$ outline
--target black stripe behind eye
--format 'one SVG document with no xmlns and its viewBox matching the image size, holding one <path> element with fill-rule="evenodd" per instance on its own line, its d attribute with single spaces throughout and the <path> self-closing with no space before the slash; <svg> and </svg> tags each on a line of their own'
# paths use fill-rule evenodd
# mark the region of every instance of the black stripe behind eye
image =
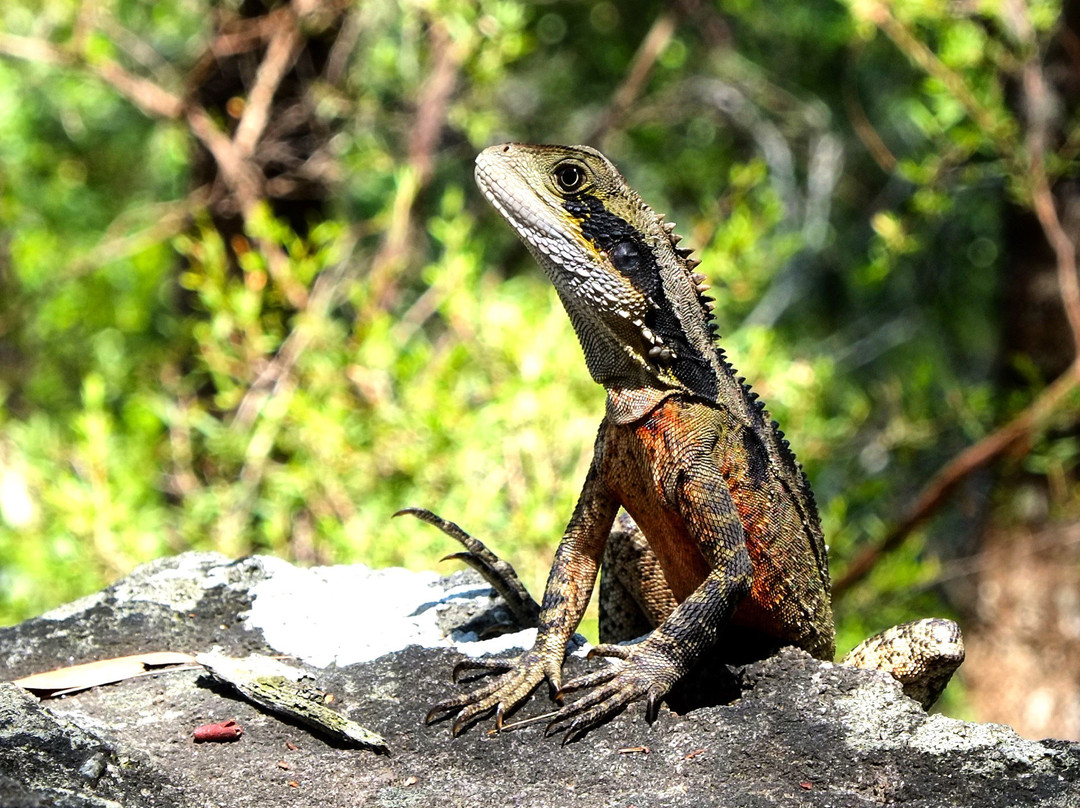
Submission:
<svg viewBox="0 0 1080 808">
<path fill-rule="evenodd" d="M 568 212 L 580 221 L 582 233 L 596 248 L 611 255 L 621 245 L 630 245 L 622 250 L 632 249 L 637 255 L 637 260 L 629 263 L 626 269 L 618 267 L 638 290 L 650 297 L 657 298 L 661 296 L 661 281 L 655 258 L 636 230 L 624 219 L 607 211 L 602 202 L 592 195 L 580 194 L 566 201 L 565 206 Z"/>
<path fill-rule="evenodd" d="M 664 295 L 659 264 L 653 251 L 630 223 L 607 210 L 599 199 L 589 194 L 578 194 L 564 201 L 564 208 L 580 222 L 581 232 L 597 249 L 608 254 L 617 270 L 623 274 L 637 290 L 653 301 L 656 307 L 650 310 L 644 318 L 645 325 L 673 349 L 677 357 L 672 366 L 676 378 L 689 389 L 706 399 L 716 401 L 719 393 L 716 379 L 711 365 L 699 349 L 688 341 L 671 304 Z"/>
</svg>

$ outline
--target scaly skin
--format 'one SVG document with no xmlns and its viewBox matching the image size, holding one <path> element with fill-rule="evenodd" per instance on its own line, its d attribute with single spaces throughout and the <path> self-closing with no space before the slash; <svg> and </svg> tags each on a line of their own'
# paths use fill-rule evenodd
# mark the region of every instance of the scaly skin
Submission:
<svg viewBox="0 0 1080 808">
<path fill-rule="evenodd" d="M 540 609 L 536 645 L 518 657 L 462 665 L 496 674 L 482 686 L 437 705 L 427 718 L 455 713 L 454 734 L 494 710 L 497 724 L 546 679 L 557 697 L 570 690 L 591 689 L 588 694 L 558 711 L 548 730 L 567 730 L 567 740 L 612 716 L 634 700 L 647 699 L 650 715 L 672 686 L 703 658 L 733 660 L 791 644 L 830 661 L 835 649 L 826 550 L 811 490 L 782 433 L 716 346 L 710 299 L 689 251 L 678 248 L 679 237 L 638 197 L 607 158 L 590 148 L 507 144 L 487 149 L 476 160 L 476 178 L 482 192 L 519 235 L 553 283 L 577 333 L 591 374 L 609 393 L 590 469 L 552 567 Z M 615 658 L 615 663 L 562 686 L 561 669 L 567 645 L 584 612 L 603 560 L 606 572 L 601 588 L 601 640 L 627 640 L 640 628 L 655 629 L 635 645 L 601 645 L 593 652 Z M 604 607 L 618 595 L 634 599 L 630 613 Z M 882 648 L 861 651 L 859 661 L 870 667 Z M 449 524 L 423 511 L 410 511 L 436 524 Z M 621 506 L 630 515 L 612 529 Z M 622 569 L 622 581 L 607 574 Z"/>
</svg>

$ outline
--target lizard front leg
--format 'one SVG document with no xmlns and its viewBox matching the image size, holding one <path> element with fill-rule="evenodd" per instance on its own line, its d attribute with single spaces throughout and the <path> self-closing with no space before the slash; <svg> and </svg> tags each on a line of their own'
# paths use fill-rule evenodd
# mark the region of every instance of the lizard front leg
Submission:
<svg viewBox="0 0 1080 808">
<path fill-rule="evenodd" d="M 595 688 L 590 694 L 562 708 L 547 728 L 547 734 L 565 730 L 565 743 L 624 709 L 631 701 L 646 698 L 650 717 L 654 716 L 660 700 L 715 642 L 740 601 L 751 591 L 752 567 L 739 514 L 724 480 L 717 469 L 700 456 L 677 476 L 671 503 L 682 516 L 688 532 L 712 568 L 703 583 L 677 606 L 667 619 L 644 640 L 634 645 L 600 645 L 590 654 L 615 657 L 618 661 L 604 669 L 568 682 L 563 691 Z"/>
<path fill-rule="evenodd" d="M 444 701 L 432 708 L 425 719 L 430 723 L 445 714 L 457 712 L 452 729 L 454 736 L 493 709 L 496 714 L 496 726 L 501 728 L 504 715 L 520 704 L 547 678 L 556 695 L 561 688 L 561 669 L 565 656 L 567 643 L 579 624 L 591 595 L 604 546 L 619 504 L 599 474 L 600 442 L 595 456 L 570 522 L 557 550 L 541 606 L 537 638 L 533 648 L 518 657 L 464 663 L 454 670 L 479 669 L 496 673 L 495 678 L 475 690 Z"/>
</svg>

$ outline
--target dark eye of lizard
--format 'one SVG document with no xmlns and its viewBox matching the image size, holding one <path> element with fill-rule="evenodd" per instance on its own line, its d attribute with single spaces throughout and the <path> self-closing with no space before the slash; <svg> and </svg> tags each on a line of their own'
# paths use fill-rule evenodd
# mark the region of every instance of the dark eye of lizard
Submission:
<svg viewBox="0 0 1080 808">
<path fill-rule="evenodd" d="M 572 163 L 559 165 L 554 171 L 555 179 L 560 189 L 566 192 L 571 192 L 577 189 L 583 184 L 585 177 L 585 172 L 581 167 Z"/>
</svg>

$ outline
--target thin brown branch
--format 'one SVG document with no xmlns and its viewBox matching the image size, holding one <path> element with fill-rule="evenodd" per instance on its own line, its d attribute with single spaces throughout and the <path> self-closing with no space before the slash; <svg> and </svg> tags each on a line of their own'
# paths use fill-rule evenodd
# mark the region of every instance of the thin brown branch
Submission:
<svg viewBox="0 0 1080 808">
<path fill-rule="evenodd" d="M 846 83 L 843 95 L 849 119 L 857 136 L 874 160 L 885 173 L 891 175 L 897 167 L 897 160 L 884 142 L 867 116 L 854 88 L 850 83 Z"/>
<path fill-rule="evenodd" d="M 0 32 L 0 54 L 26 61 L 64 66 L 73 64 L 76 60 L 65 51 L 45 40 L 14 35 Z"/>
<path fill-rule="evenodd" d="M 1075 355 L 1074 363 L 1080 363 L 1080 284 L 1077 273 L 1076 248 L 1062 226 L 1049 185 L 1041 152 L 1032 154 L 1032 167 L 1031 174 L 1033 207 L 1042 228 L 1056 256 L 1058 281 L 1063 305 L 1072 335 Z"/>
<path fill-rule="evenodd" d="M 969 116 L 988 138 L 992 140 L 1003 158 L 1008 159 L 1013 155 L 1013 145 L 1002 125 L 978 99 L 963 77 L 944 64 L 933 51 L 906 26 L 892 14 L 889 8 L 890 0 L 871 4 L 866 7 L 867 17 L 878 26 L 911 61 L 929 75 L 941 81 L 955 100 L 961 104 Z"/>
<path fill-rule="evenodd" d="M 85 45 L 89 35 L 95 26 L 100 15 L 96 0 L 80 0 L 78 9 L 70 38 L 70 43 L 75 51 L 80 52 Z"/>
<path fill-rule="evenodd" d="M 290 14 L 281 16 L 278 28 L 271 39 L 264 57 L 257 71 L 255 82 L 250 92 L 234 136 L 233 141 L 239 154 L 246 158 L 252 154 L 267 125 L 273 100 L 284 77 L 295 61 L 303 45 L 303 40 L 295 17 Z"/>
<path fill-rule="evenodd" d="M 217 63 L 237 55 L 248 53 L 260 47 L 279 31 L 284 18 L 302 21 L 302 28 L 309 35 L 328 26 L 354 6 L 352 0 L 294 0 L 291 4 L 277 8 L 261 16 L 252 18 L 241 18 L 219 13 L 219 20 L 215 26 L 217 33 L 188 72 L 187 83 L 189 87 L 197 87 L 209 73 L 217 69 Z"/>
<path fill-rule="evenodd" d="M 341 84 L 350 58 L 354 53 L 362 29 L 360 12 L 356 10 L 347 14 L 331 48 L 324 73 L 327 83 L 333 87 L 337 87 Z"/>
<path fill-rule="evenodd" d="M 407 170 L 401 176 L 394 199 L 389 226 L 371 266 L 369 308 L 382 308 L 387 306 L 396 288 L 394 278 L 405 257 L 412 228 L 412 212 L 416 200 L 430 179 L 435 151 L 445 123 L 450 99 L 457 83 L 461 65 L 467 53 L 462 45 L 454 42 L 441 24 L 433 21 L 428 29 L 434 64 L 419 93 L 417 111 L 408 146 L 409 157 Z M 361 314 L 361 322 L 368 318 Z"/>
<path fill-rule="evenodd" d="M 90 63 L 65 49 L 45 40 L 0 33 L 0 54 L 28 61 L 64 66 L 79 66 L 96 75 L 114 88 L 147 115 L 172 119 L 178 119 L 183 111 L 183 102 L 179 97 L 151 81 L 131 73 L 114 61 L 107 60 Z"/>
<path fill-rule="evenodd" d="M 426 185 L 430 177 L 433 161 L 433 155 L 445 122 L 449 101 L 456 86 L 463 52 L 461 47 L 455 45 L 443 25 L 433 23 L 430 30 L 431 45 L 435 58 L 435 66 L 424 83 L 419 96 L 417 113 L 410 135 L 408 150 L 410 164 L 416 173 L 420 186 Z"/>
<path fill-rule="evenodd" d="M 127 98 L 146 114 L 150 116 L 173 119 L 181 117 L 184 107 L 183 100 L 161 87 L 151 80 L 132 74 L 115 62 L 107 61 L 100 64 L 87 66 Z"/>
<path fill-rule="evenodd" d="M 915 529 L 931 517 L 961 483 L 975 471 L 988 465 L 1021 440 L 1027 437 L 1044 424 L 1048 417 L 1058 410 L 1070 394 L 1080 388 L 1080 365 L 1075 364 L 1042 392 L 1034 402 L 1009 422 L 956 456 L 937 472 L 902 518 L 875 546 L 867 548 L 857 555 L 833 585 L 833 597 L 840 597 L 869 573 L 881 558 L 901 546 Z"/>
<path fill-rule="evenodd" d="M 186 118 L 191 131 L 202 143 L 217 163 L 223 179 L 236 196 L 241 213 L 246 219 L 254 206 L 262 197 L 262 177 L 244 158 L 226 133 L 222 130 L 201 105 L 192 102 L 188 108 Z"/>
<path fill-rule="evenodd" d="M 629 109 L 640 96 L 657 60 L 667 46 L 675 32 L 678 22 L 678 14 L 674 11 L 668 8 L 658 15 L 635 53 L 624 80 L 616 90 L 607 108 L 601 115 L 593 129 L 586 138 L 587 142 L 598 142 L 606 133 L 619 126 Z"/>
<path fill-rule="evenodd" d="M 302 50 L 305 40 L 299 26 L 299 17 L 314 13 L 310 4 L 295 2 L 292 6 L 272 12 L 256 29 L 260 35 L 265 35 L 270 24 L 270 40 L 237 128 L 231 141 L 204 111 L 189 114 L 189 125 L 211 153 L 238 200 L 242 217 L 248 222 L 257 204 L 265 200 L 267 191 L 265 177 L 250 160 L 270 118 L 274 99 L 283 80 Z M 255 243 L 266 260 L 269 273 L 292 306 L 302 309 L 309 303 L 308 291 L 289 273 L 289 259 L 280 246 L 263 239 L 256 238 Z"/>
<path fill-rule="evenodd" d="M 252 162 L 244 157 L 234 143 L 201 106 L 191 102 L 188 108 L 186 117 L 191 130 L 211 154 L 217 164 L 222 177 L 236 198 L 240 214 L 250 235 L 255 232 L 251 219 L 259 203 L 265 200 L 265 178 Z M 288 257 L 280 245 L 259 237 L 253 237 L 255 245 L 266 261 L 268 272 L 293 308 L 302 309 L 307 303 L 307 290 L 288 271 Z"/>
<path fill-rule="evenodd" d="M 199 87 L 211 73 L 219 68 L 219 63 L 239 54 L 247 53 L 259 47 L 272 36 L 277 29 L 279 17 L 292 14 L 290 7 L 281 7 L 259 17 L 223 20 L 216 26 L 217 32 L 188 71 L 185 82 L 189 88 Z"/>
</svg>

